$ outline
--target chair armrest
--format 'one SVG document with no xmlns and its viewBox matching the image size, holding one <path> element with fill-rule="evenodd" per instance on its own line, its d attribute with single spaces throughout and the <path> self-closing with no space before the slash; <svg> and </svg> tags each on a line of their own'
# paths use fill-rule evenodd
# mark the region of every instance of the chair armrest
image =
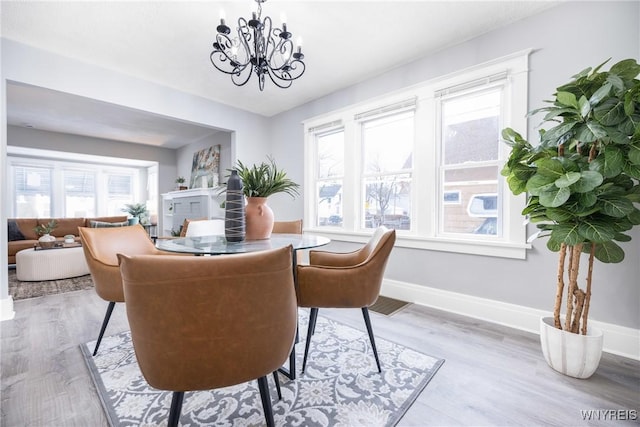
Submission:
<svg viewBox="0 0 640 427">
<path fill-rule="evenodd" d="M 309 264 L 312 265 L 324 266 L 345 267 L 353 266 L 358 264 L 362 261 L 360 258 L 360 250 L 346 253 L 339 253 L 324 251 L 311 250 L 309 253 Z"/>
</svg>

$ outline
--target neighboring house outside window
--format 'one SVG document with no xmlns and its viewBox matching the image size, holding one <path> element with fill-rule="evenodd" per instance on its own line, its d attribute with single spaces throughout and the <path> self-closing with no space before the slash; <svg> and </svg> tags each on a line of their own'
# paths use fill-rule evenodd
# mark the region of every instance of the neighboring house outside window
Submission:
<svg viewBox="0 0 640 427">
<path fill-rule="evenodd" d="M 499 173 L 510 148 L 500 140 L 501 128 L 510 127 L 526 132 L 528 50 L 427 82 L 398 92 L 305 121 L 305 193 L 314 196 L 305 199 L 305 222 L 313 229 L 332 235 L 337 240 L 362 242 L 374 228 L 383 225 L 397 230 L 397 246 L 518 258 L 524 258 L 528 246 L 521 211 L 524 206 L 524 196 L 512 196 Z"/>
</svg>

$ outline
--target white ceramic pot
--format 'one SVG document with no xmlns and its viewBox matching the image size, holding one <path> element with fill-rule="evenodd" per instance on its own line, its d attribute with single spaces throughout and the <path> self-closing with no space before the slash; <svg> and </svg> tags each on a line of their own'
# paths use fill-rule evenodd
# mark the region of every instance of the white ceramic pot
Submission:
<svg viewBox="0 0 640 427">
<path fill-rule="evenodd" d="M 540 323 L 540 337 L 543 354 L 550 367 L 563 374 L 576 378 L 585 379 L 590 377 L 597 369 L 602 354 L 603 342 L 603 334 L 601 330 L 590 327 L 585 335 L 571 333 L 555 328 L 553 317 L 542 317 Z"/>
<path fill-rule="evenodd" d="M 56 242 L 56 238 L 55 237 L 48 234 L 45 234 L 38 238 L 39 245 L 43 248 L 50 248 L 54 246 Z"/>
</svg>

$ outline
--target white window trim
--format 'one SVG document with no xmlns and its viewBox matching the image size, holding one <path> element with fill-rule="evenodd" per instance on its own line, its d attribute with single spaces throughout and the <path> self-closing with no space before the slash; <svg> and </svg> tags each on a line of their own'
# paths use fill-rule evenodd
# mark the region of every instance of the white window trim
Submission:
<svg viewBox="0 0 640 427">
<path fill-rule="evenodd" d="M 333 124 L 344 129 L 347 148 L 359 144 L 350 144 L 349 141 L 360 141 L 360 127 L 356 118 L 371 111 L 384 110 L 385 106 L 399 105 L 409 99 L 416 99 L 416 143 L 414 151 L 414 158 L 435 166 L 437 157 L 437 145 L 434 141 L 437 128 L 435 98 L 449 89 L 465 88 L 476 83 L 488 82 L 493 78 L 502 78 L 503 72 L 510 83 L 505 86 L 505 97 L 510 100 L 510 107 L 505 110 L 503 127 L 511 127 L 526 134 L 527 124 L 529 56 L 533 49 L 527 49 L 389 94 L 303 121 L 305 136 L 304 154 L 305 158 L 304 191 L 310 195 L 315 195 L 315 158 L 312 148 L 316 135 L 327 130 L 324 125 Z M 396 246 L 410 248 L 520 259 L 526 259 L 526 252 L 531 246 L 526 240 L 526 227 L 521 212 L 526 204 L 526 195 L 513 196 L 503 181 L 503 194 L 502 201 L 505 213 L 502 218 L 503 237 L 477 236 L 468 239 L 463 236 L 437 236 L 437 215 L 418 215 L 439 208 L 438 204 L 434 205 L 438 191 L 438 179 L 435 168 L 421 167 L 414 163 L 412 179 L 416 185 L 412 197 L 412 231 L 397 230 Z M 363 243 L 369 239 L 372 230 L 359 229 L 356 197 L 353 202 L 344 204 L 343 227 L 315 227 L 315 197 L 306 197 L 304 218 L 306 231 L 328 235 L 334 240 Z M 347 151 L 345 161 L 345 171 L 352 167 L 359 171 L 359 165 L 348 163 L 356 161 L 355 153 Z M 345 177 L 344 194 L 357 194 L 353 180 Z M 509 147 L 505 144 L 500 145 L 500 165 L 508 157 Z M 425 142 L 419 138 L 430 139 Z"/>
</svg>

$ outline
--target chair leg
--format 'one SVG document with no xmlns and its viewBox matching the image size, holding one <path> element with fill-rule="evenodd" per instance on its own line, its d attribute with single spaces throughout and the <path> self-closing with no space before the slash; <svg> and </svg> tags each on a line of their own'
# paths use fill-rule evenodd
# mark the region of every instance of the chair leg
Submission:
<svg viewBox="0 0 640 427">
<path fill-rule="evenodd" d="M 173 392 L 168 423 L 168 427 L 177 427 L 180 416 L 183 401 L 184 397 L 184 392 Z"/>
<path fill-rule="evenodd" d="M 273 372 L 273 376 L 277 391 L 278 396 L 278 400 L 282 400 L 281 387 L 279 378 L 277 369 L 276 371 Z"/>
<path fill-rule="evenodd" d="M 303 374 L 306 367 L 306 365 L 308 355 L 308 351 L 310 346 L 311 338 L 315 329 L 315 326 L 319 308 L 311 308 L 309 318 L 308 330 L 306 340 L 305 350 L 304 355 L 302 369 Z"/>
<path fill-rule="evenodd" d="M 369 337 L 375 358 L 379 373 L 381 373 L 381 368 L 374 337 L 373 333 L 370 319 L 369 314 L 368 307 L 362 307 L 362 311 L 366 326 Z"/>
<path fill-rule="evenodd" d="M 271 401 L 269 393 L 268 381 L 266 376 L 258 378 L 258 383 L 266 421 L 268 427 L 274 427 L 275 425 Z"/>
<path fill-rule="evenodd" d="M 107 310 L 104 318 L 96 345 L 93 354 L 94 357 L 96 355 L 100 344 L 107 326 L 116 303 L 112 301 L 110 302 L 109 302 Z"/>
</svg>

